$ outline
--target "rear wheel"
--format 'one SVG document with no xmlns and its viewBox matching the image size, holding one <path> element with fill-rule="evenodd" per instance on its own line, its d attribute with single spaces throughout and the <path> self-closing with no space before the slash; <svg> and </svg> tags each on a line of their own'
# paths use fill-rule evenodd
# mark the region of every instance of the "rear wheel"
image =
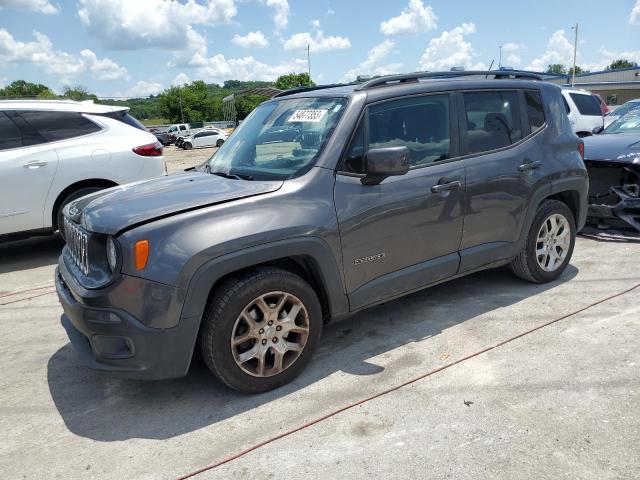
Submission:
<svg viewBox="0 0 640 480">
<path fill-rule="evenodd" d="M 185 150 L 189 150 L 193 148 L 192 144 L 188 142 L 186 142 L 182 144 L 182 146 Z"/>
<path fill-rule="evenodd" d="M 258 393 L 273 389 L 292 381 L 309 363 L 321 335 L 322 319 L 320 303 L 313 289 L 300 277 L 287 271 L 275 268 L 262 268 L 226 281 L 216 292 L 210 300 L 205 313 L 199 341 L 202 356 L 208 368 L 228 386 L 236 390 L 248 393 Z"/>
<path fill-rule="evenodd" d="M 56 221 L 56 225 L 54 225 L 54 228 L 59 230 L 61 235 L 64 239 L 62 229 L 64 218 L 62 211 L 66 205 L 72 201 L 89 194 L 96 192 L 105 188 L 106 187 L 83 187 L 68 194 L 60 203 L 57 208 L 55 217 Z"/>
<path fill-rule="evenodd" d="M 575 243 L 576 232 L 574 216 L 566 204 L 555 200 L 546 200 L 540 206 L 532 223 L 524 248 L 511 262 L 511 269 L 520 278 L 536 283 L 542 283 L 554 280 L 565 270 L 571 258 Z"/>
<path fill-rule="evenodd" d="M 223 139 L 218 139 L 216 143 L 217 148 L 218 147 L 221 147 L 223 145 L 224 141 Z"/>
</svg>

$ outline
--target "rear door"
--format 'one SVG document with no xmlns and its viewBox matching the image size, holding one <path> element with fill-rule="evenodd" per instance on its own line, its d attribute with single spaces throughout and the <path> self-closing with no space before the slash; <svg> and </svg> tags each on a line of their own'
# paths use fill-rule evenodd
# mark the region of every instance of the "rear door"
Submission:
<svg viewBox="0 0 640 480">
<path fill-rule="evenodd" d="M 58 156 L 42 136 L 14 111 L 0 112 L 0 235 L 31 230 L 40 229 L 45 226 L 44 217 L 45 202 L 58 166 Z"/>
<path fill-rule="evenodd" d="M 451 96 L 445 93 L 390 100 L 369 106 L 362 118 L 337 174 L 334 195 L 341 238 L 346 283 L 352 310 L 408 292 L 455 274 L 459 264 L 458 249 L 462 233 L 462 207 L 465 179 L 463 162 L 459 160 L 456 116 L 451 103 Z M 406 145 L 411 153 L 411 170 L 403 176 L 389 177 L 377 185 L 362 185 L 361 180 L 365 173 L 364 158 L 368 149 Z"/>
<path fill-rule="evenodd" d="M 513 255 L 513 248 L 519 237 L 532 196 L 545 180 L 543 172 L 544 160 L 536 135 L 544 126 L 544 115 L 539 91 L 503 90 L 461 92 L 458 96 L 461 114 L 461 148 L 465 156 L 467 186 L 465 196 L 465 210 L 464 231 L 460 251 L 461 260 L 460 272 L 469 271 L 497 260 L 508 258 Z"/>
</svg>

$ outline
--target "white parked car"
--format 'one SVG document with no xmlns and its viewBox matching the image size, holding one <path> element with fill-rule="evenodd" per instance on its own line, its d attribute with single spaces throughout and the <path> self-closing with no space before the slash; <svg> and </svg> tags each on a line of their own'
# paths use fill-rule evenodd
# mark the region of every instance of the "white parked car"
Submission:
<svg viewBox="0 0 640 480">
<path fill-rule="evenodd" d="M 95 104 L 91 101 L 85 102 L 50 100 L 0 100 L 0 239 L 7 240 L 15 237 L 54 232 L 59 228 L 62 208 L 70 201 L 98 190 L 132 182 L 165 175 L 166 169 L 162 153 L 162 146 L 150 132 L 128 113 L 128 108 Z"/>
<path fill-rule="evenodd" d="M 621 105 L 615 109 L 605 116 L 605 128 L 616 120 L 633 110 L 640 108 L 640 99 L 632 99 Z"/>
<path fill-rule="evenodd" d="M 229 134 L 222 130 L 214 128 L 205 128 L 192 135 L 185 138 L 181 146 L 186 150 L 196 147 L 208 147 L 215 146 L 220 147 L 224 142 L 228 138 Z"/>
<path fill-rule="evenodd" d="M 598 127 L 601 128 L 604 126 L 604 118 L 598 100 L 589 92 L 584 90 L 572 88 L 563 88 L 562 93 L 568 117 L 575 133 L 580 137 L 592 135 L 594 128 Z"/>
</svg>

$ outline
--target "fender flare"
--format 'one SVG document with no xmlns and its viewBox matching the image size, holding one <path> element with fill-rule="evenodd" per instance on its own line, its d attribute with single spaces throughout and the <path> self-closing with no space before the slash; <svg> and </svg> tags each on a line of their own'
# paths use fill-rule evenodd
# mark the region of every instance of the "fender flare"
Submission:
<svg viewBox="0 0 640 480">
<path fill-rule="evenodd" d="M 223 277 L 231 273 L 263 263 L 295 256 L 301 256 L 311 260 L 314 265 L 313 273 L 316 280 L 321 283 L 327 298 L 330 317 L 336 317 L 348 313 L 349 305 L 343 282 L 342 275 L 330 246 L 322 238 L 309 236 L 292 238 L 258 245 L 220 256 L 205 262 L 194 273 L 187 288 L 181 318 L 202 318 L 210 292 L 215 283 Z"/>
</svg>

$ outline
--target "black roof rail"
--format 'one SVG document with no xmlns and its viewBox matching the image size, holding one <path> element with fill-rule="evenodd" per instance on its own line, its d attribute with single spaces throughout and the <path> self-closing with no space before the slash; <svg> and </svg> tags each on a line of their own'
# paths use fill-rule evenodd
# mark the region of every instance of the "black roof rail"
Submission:
<svg viewBox="0 0 640 480">
<path fill-rule="evenodd" d="M 271 98 L 281 97 L 303 92 L 318 90 L 353 85 L 353 83 L 335 83 L 333 84 L 319 85 L 309 86 L 305 86 L 295 87 L 281 92 Z"/>
<path fill-rule="evenodd" d="M 541 76 L 533 73 L 515 70 L 488 70 L 486 71 L 454 71 L 432 72 L 417 72 L 406 74 L 392 75 L 375 78 L 365 82 L 356 87 L 356 90 L 364 90 L 397 83 L 414 83 L 422 79 L 454 78 L 458 77 L 475 76 L 485 76 L 485 79 L 490 75 L 497 79 L 511 78 L 516 79 L 542 80 Z"/>
</svg>

